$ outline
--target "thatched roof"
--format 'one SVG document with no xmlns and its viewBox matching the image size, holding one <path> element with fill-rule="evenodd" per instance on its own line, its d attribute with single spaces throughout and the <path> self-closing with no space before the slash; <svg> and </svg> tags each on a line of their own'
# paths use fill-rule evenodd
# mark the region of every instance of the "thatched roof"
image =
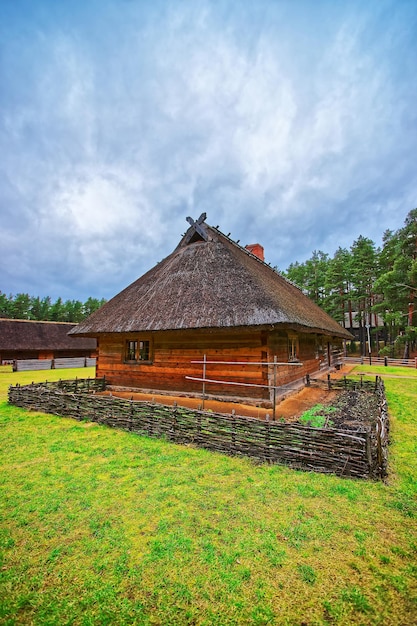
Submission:
<svg viewBox="0 0 417 626">
<path fill-rule="evenodd" d="M 280 327 L 284 325 L 346 338 L 351 335 L 308 298 L 297 288 L 268 265 L 216 229 L 204 223 L 205 213 L 197 221 L 187 220 L 192 224 L 174 251 L 170 255 L 117 295 L 75 328 L 71 334 L 97 335 L 101 333 L 162 331 L 167 330 L 206 329 L 244 327 Z"/>
<path fill-rule="evenodd" d="M 68 336 L 69 331 L 75 327 L 74 323 L 37 321 L 6 319 L 0 319 L 0 350 L 6 351 L 49 350 L 63 350 L 67 351 L 76 350 L 94 350 L 96 347 L 96 340 L 87 338 L 76 338 Z"/>
</svg>

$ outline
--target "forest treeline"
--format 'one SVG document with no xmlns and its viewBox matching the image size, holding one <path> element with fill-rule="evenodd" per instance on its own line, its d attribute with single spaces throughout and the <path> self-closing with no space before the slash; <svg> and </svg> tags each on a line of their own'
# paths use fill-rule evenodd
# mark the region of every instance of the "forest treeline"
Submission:
<svg viewBox="0 0 417 626">
<path fill-rule="evenodd" d="M 98 299 L 90 297 L 84 302 L 77 300 L 68 300 L 64 301 L 59 297 L 54 303 L 49 296 L 43 298 L 31 296 L 23 293 L 8 296 L 0 291 L 0 318 L 19 319 L 42 321 L 71 322 L 77 323 L 81 321 L 103 305 L 107 301 L 104 299 Z"/>
<path fill-rule="evenodd" d="M 286 271 L 282 273 L 336 320 L 348 329 L 355 325 L 359 327 L 362 354 L 365 354 L 365 346 L 369 329 L 371 341 L 381 355 L 409 357 L 410 351 L 415 349 L 417 332 L 417 309 L 414 304 L 417 299 L 417 208 L 408 213 L 403 226 L 395 231 L 388 230 L 384 232 L 381 247 L 377 247 L 371 239 L 361 236 L 351 245 L 350 249 L 339 247 L 332 257 L 319 250 L 313 252 L 311 258 L 302 263 L 297 262 L 290 265 Z"/>
<path fill-rule="evenodd" d="M 346 328 L 358 327 L 362 353 L 365 354 L 368 331 L 372 342 L 379 353 L 394 356 L 402 354 L 406 357 L 416 348 L 417 324 L 417 309 L 414 304 L 417 299 L 417 208 L 408 214 L 402 227 L 395 231 L 388 230 L 383 234 L 382 247 L 377 247 L 371 239 L 361 236 L 348 249 L 339 247 L 332 257 L 320 250 L 314 251 L 308 261 L 292 263 L 282 274 L 299 287 L 308 296 Z M 60 297 L 53 303 L 50 297 L 41 298 L 23 294 L 5 296 L 0 290 L 0 317 L 19 319 L 80 322 L 105 303 L 105 299 L 88 298 L 86 302 L 75 300 L 63 301 Z"/>
</svg>

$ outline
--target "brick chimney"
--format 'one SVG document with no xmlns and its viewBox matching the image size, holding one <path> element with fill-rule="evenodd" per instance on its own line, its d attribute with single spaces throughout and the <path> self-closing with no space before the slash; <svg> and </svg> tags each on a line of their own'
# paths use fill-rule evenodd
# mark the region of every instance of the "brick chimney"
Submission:
<svg viewBox="0 0 417 626">
<path fill-rule="evenodd" d="M 246 249 L 254 255 L 258 257 L 261 261 L 264 261 L 264 250 L 263 246 L 258 243 L 254 243 L 256 244 L 250 244 L 246 246 Z"/>
</svg>

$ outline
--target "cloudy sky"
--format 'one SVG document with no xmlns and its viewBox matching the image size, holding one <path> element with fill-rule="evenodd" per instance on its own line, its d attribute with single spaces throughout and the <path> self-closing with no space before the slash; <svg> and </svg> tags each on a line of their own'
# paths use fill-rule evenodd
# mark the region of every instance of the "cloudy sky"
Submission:
<svg viewBox="0 0 417 626">
<path fill-rule="evenodd" d="M 417 0 L 392 0 L 172 0 L 0 0 L 0 290 L 4 292 L 85 300 L 88 296 L 110 298 L 170 253 L 187 228 L 186 217 L 207 213 L 207 222 L 244 244 L 262 242 L 268 262 L 285 270 L 291 262 L 306 260 L 316 248 L 332 255 L 339 246 L 349 247 L 361 233 L 380 245 L 384 230 L 402 227 L 406 214 L 417 205 Z"/>
</svg>

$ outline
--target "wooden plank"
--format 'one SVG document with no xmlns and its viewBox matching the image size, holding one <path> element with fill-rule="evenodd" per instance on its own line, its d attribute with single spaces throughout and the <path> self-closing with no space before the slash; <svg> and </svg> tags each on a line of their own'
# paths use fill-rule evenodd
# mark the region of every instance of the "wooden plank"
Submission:
<svg viewBox="0 0 417 626">
<path fill-rule="evenodd" d="M 14 364 L 15 371 L 29 371 L 34 370 L 32 371 L 46 370 L 51 369 L 52 365 L 52 359 L 25 359 L 23 360 L 19 360 L 15 361 L 15 366 Z"/>
<path fill-rule="evenodd" d="M 54 359 L 54 369 L 73 368 L 78 368 L 85 367 L 85 357 L 69 357 L 67 358 L 62 357 Z"/>
</svg>

